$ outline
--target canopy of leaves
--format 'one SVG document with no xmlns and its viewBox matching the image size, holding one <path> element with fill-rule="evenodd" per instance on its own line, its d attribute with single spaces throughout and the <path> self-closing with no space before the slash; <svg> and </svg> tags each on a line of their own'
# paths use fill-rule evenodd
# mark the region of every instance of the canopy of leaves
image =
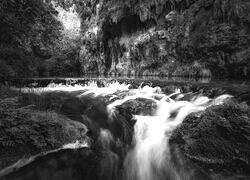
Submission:
<svg viewBox="0 0 250 180">
<path fill-rule="evenodd" d="M 45 0 L 1 0 L 0 3 L 0 64 L 2 68 L 0 69 L 1 73 L 0 78 L 5 77 L 16 77 L 35 76 L 39 75 L 39 69 L 42 69 L 43 60 L 58 56 L 63 56 L 62 63 L 63 64 L 64 58 L 67 58 L 67 53 L 75 52 L 75 48 L 78 48 L 80 40 L 79 39 L 71 38 L 64 32 L 64 27 L 58 17 L 58 13 L 54 7 L 53 1 Z"/>
</svg>

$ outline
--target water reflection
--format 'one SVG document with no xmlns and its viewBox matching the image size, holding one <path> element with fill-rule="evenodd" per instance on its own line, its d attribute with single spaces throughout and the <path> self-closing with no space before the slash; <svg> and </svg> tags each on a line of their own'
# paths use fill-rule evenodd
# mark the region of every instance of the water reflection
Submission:
<svg viewBox="0 0 250 180">
<path fill-rule="evenodd" d="M 170 77 L 148 76 L 107 76 L 91 75 L 87 75 L 82 77 L 56 77 L 36 78 L 18 79 L 8 82 L 8 85 L 20 87 L 47 87 L 53 81 L 56 85 L 61 83 L 65 85 L 85 85 L 92 81 L 97 81 L 97 87 L 104 87 L 106 81 L 107 83 L 114 82 L 124 83 L 135 85 L 137 88 L 143 81 L 146 85 L 153 86 L 165 87 L 168 86 L 191 86 L 199 90 L 201 88 L 217 88 L 226 90 L 229 94 L 241 94 L 249 91 L 250 87 L 250 80 L 226 79 L 203 78 L 185 77 Z"/>
<path fill-rule="evenodd" d="M 85 75 L 84 78 L 88 78 L 101 79 L 105 78 L 110 79 L 112 78 L 117 79 L 132 79 L 149 80 L 155 80 L 168 81 L 185 82 L 195 82 L 208 83 L 212 81 L 212 78 L 210 77 L 176 77 L 158 76 L 144 76 L 126 75 L 105 75 L 107 76 L 99 75 Z"/>
</svg>

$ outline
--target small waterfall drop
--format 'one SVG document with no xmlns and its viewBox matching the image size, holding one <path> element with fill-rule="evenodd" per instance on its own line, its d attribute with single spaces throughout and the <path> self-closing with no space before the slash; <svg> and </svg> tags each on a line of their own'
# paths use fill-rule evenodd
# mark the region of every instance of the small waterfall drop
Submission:
<svg viewBox="0 0 250 180">
<path fill-rule="evenodd" d="M 178 88 L 175 93 L 169 95 L 165 95 L 157 88 L 153 88 L 146 86 L 144 88 L 140 88 L 136 90 L 133 90 L 133 94 L 122 99 L 116 101 L 109 105 L 108 108 L 112 109 L 119 105 L 126 102 L 126 101 L 140 97 L 151 99 L 154 97 L 161 97 L 160 100 L 153 99 L 157 104 L 157 110 L 153 116 L 149 116 L 135 115 L 134 118 L 136 122 L 134 129 L 133 148 L 128 153 L 124 163 L 125 168 L 124 175 L 124 180 L 160 180 L 171 179 L 176 180 L 181 179 L 170 162 L 170 154 L 168 146 L 168 141 L 171 135 L 171 133 L 185 118 L 185 117 L 191 113 L 203 111 L 208 107 L 212 105 L 217 105 L 223 103 L 226 99 L 232 97 L 229 95 L 222 95 L 213 100 L 203 96 L 199 96 L 193 97 L 191 101 L 173 100 L 171 97 L 181 92 Z"/>
<path fill-rule="evenodd" d="M 222 103 L 227 99 L 231 97 L 230 95 L 223 95 L 213 99 L 200 95 L 195 95 L 189 100 L 183 100 L 186 94 L 181 94 L 180 89 L 176 89 L 176 91 L 168 95 L 163 93 L 160 87 L 154 87 L 146 86 L 135 89 L 130 89 L 128 84 L 119 84 L 118 82 L 106 83 L 104 87 L 100 88 L 95 82 L 91 81 L 86 85 L 77 85 L 73 86 L 57 85 L 53 84 L 45 88 L 39 88 L 29 89 L 25 88 L 21 91 L 28 93 L 32 92 L 38 94 L 49 91 L 66 91 L 68 92 L 79 91 L 77 98 L 92 96 L 96 98 L 101 97 L 106 99 L 106 110 L 110 120 L 113 117 L 117 107 L 122 105 L 131 100 L 135 100 L 142 97 L 145 100 L 149 100 L 156 104 L 156 109 L 152 115 L 133 114 L 133 118 L 136 122 L 134 126 L 134 131 L 132 144 L 126 155 L 124 162 L 122 177 L 123 180 L 163 180 L 167 179 L 172 180 L 181 180 L 181 178 L 171 163 L 171 156 L 168 143 L 171 134 L 176 127 L 181 124 L 184 119 L 191 113 L 203 111 L 210 106 L 214 105 L 218 105 Z M 111 142 L 115 141 L 112 132 L 106 129 L 101 129 L 99 139 L 105 148 L 109 148 Z"/>
</svg>

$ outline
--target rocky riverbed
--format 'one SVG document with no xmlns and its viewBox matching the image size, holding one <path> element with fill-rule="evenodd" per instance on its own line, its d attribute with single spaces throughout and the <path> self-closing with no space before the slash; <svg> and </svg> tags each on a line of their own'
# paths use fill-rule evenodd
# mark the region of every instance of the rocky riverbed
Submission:
<svg viewBox="0 0 250 180">
<path fill-rule="evenodd" d="M 202 179 L 249 179 L 249 136 L 250 128 L 248 100 L 243 98 L 239 99 L 226 94 L 226 89 L 217 90 L 217 94 L 210 87 L 195 89 L 186 92 L 177 86 L 159 87 L 145 83 L 130 85 L 112 81 L 105 82 L 101 85 L 95 81 L 89 81 L 85 84 L 79 85 L 66 85 L 53 83 L 43 88 L 15 88 L 1 87 L 1 119 L 0 123 L 1 133 L 1 152 L 0 161 L 1 168 L 0 175 L 1 179 L 79 179 L 139 179 Z"/>
</svg>

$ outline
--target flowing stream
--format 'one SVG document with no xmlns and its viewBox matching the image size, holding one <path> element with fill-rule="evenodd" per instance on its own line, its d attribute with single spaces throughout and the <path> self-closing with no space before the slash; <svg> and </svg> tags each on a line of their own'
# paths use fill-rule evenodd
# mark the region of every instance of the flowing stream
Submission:
<svg viewBox="0 0 250 180">
<path fill-rule="evenodd" d="M 88 84 L 82 85 L 57 85 L 52 83 L 48 87 L 42 88 L 23 88 L 21 92 L 40 94 L 47 92 L 65 91 L 66 92 L 78 92 L 76 97 L 80 99 L 84 97 L 104 98 L 107 102 L 106 106 L 106 110 L 108 113 L 108 121 L 112 121 L 116 111 L 116 108 L 123 105 L 129 101 L 133 100 L 142 99 L 146 101 L 150 101 L 153 104 L 151 108 L 152 113 L 142 113 L 132 114 L 133 116 L 132 120 L 135 121 L 132 141 L 124 159 L 122 177 L 125 180 L 147 180 L 182 179 L 171 163 L 171 155 L 169 148 L 168 141 L 174 129 L 191 113 L 198 113 L 213 105 L 219 105 L 232 96 L 226 94 L 212 99 L 202 95 L 193 94 L 187 98 L 187 94 L 181 93 L 180 89 L 176 89 L 172 94 L 167 94 L 163 93 L 160 87 L 151 87 L 147 85 L 142 85 L 137 88 L 130 88 L 130 84 L 123 84 L 116 82 L 110 83 L 106 83 L 104 87 L 98 87 L 97 83 L 91 80 Z M 102 126 L 99 139 L 103 144 L 107 148 L 111 142 L 117 139 L 111 131 Z M 140 106 L 141 112 L 146 111 L 146 105 L 141 107 Z"/>
</svg>

